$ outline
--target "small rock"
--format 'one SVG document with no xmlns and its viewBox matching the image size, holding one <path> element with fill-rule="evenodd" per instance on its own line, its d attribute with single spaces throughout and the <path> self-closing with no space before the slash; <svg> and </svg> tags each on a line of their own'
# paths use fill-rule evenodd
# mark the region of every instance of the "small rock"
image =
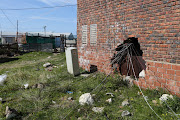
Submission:
<svg viewBox="0 0 180 120">
<path fill-rule="evenodd" d="M 90 76 L 90 74 L 82 74 L 79 76 L 86 77 Z"/>
<path fill-rule="evenodd" d="M 29 84 L 24 84 L 24 88 L 27 89 L 29 86 Z"/>
<path fill-rule="evenodd" d="M 126 106 L 130 105 L 128 99 L 126 99 L 122 102 L 122 106 Z"/>
<path fill-rule="evenodd" d="M 97 113 L 102 113 L 104 111 L 104 107 L 93 107 L 92 110 L 93 111 Z"/>
<path fill-rule="evenodd" d="M 68 100 L 73 100 L 73 97 L 69 97 Z"/>
<path fill-rule="evenodd" d="M 139 73 L 139 77 L 144 78 L 145 78 L 145 70 L 143 70 Z"/>
<path fill-rule="evenodd" d="M 159 99 L 161 103 L 168 100 L 169 98 L 172 99 L 173 99 L 173 96 L 172 95 L 164 94 L 159 98 Z"/>
<path fill-rule="evenodd" d="M 157 104 L 157 101 L 156 100 L 152 100 L 152 103 Z"/>
<path fill-rule="evenodd" d="M 46 57 L 49 59 L 52 57 L 50 56 Z"/>
<path fill-rule="evenodd" d="M 108 102 L 110 105 L 112 102 L 112 98 L 109 99 L 105 101 Z"/>
<path fill-rule="evenodd" d="M 7 75 L 6 74 L 2 74 L 1 76 L 0 74 L 0 85 L 3 85 L 6 79 L 7 79 Z"/>
<path fill-rule="evenodd" d="M 12 119 L 18 116 L 18 112 L 14 109 L 12 109 L 7 106 L 6 107 L 6 111 L 5 112 L 6 118 L 7 120 Z"/>
<path fill-rule="evenodd" d="M 46 67 L 52 66 L 51 63 L 46 63 L 42 66 L 46 68 L 48 68 Z"/>
<path fill-rule="evenodd" d="M 4 101 L 2 100 L 4 99 L 0 98 L 0 102 Z"/>
<path fill-rule="evenodd" d="M 84 104 L 92 105 L 94 101 L 92 98 L 91 94 L 89 93 L 84 93 L 86 94 L 82 94 L 79 99 L 80 106 L 81 105 L 86 105 Z"/>
<path fill-rule="evenodd" d="M 128 111 L 123 111 L 121 115 L 122 117 L 127 116 L 131 116 L 131 113 Z"/>
<path fill-rule="evenodd" d="M 39 83 L 37 85 L 38 90 L 39 89 L 43 89 L 44 87 L 44 85 Z"/>
<path fill-rule="evenodd" d="M 52 71 L 53 69 L 53 67 L 51 66 L 47 67 L 44 69 L 47 71 Z"/>
<path fill-rule="evenodd" d="M 106 95 L 111 95 L 111 97 L 114 97 L 113 93 L 106 93 Z"/>
</svg>

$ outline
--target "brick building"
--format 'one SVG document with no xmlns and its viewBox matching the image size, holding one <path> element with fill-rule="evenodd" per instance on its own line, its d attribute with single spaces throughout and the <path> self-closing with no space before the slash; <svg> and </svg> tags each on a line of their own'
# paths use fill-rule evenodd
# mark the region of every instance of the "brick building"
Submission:
<svg viewBox="0 0 180 120">
<path fill-rule="evenodd" d="M 137 38 L 141 48 L 143 52 L 143 58 L 146 62 L 146 75 L 145 79 L 139 79 L 140 86 L 144 88 L 150 88 L 155 89 L 160 87 L 165 88 L 173 94 L 180 95 L 180 1 L 176 0 L 110 0 L 77 0 L 78 5 L 77 24 L 77 33 L 78 51 L 80 66 L 87 70 L 90 70 L 90 66 L 97 66 L 99 71 L 108 73 L 111 70 L 110 61 L 114 53 L 114 48 L 128 38 L 133 37 Z"/>
</svg>

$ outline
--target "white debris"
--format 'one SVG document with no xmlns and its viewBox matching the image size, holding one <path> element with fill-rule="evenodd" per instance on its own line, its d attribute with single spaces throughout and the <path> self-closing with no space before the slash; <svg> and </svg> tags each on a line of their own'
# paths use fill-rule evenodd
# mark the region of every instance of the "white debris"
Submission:
<svg viewBox="0 0 180 120">
<path fill-rule="evenodd" d="M 42 66 L 46 68 L 47 67 L 51 66 L 51 63 L 46 63 Z"/>
<path fill-rule="evenodd" d="M 52 57 L 50 56 L 46 57 L 49 59 Z"/>
<path fill-rule="evenodd" d="M 27 89 L 29 86 L 29 84 L 24 84 L 24 88 Z"/>
<path fill-rule="evenodd" d="M 52 103 L 55 104 L 56 104 L 56 102 L 52 100 Z"/>
<path fill-rule="evenodd" d="M 122 106 L 126 106 L 130 105 L 128 99 L 126 99 L 122 102 Z"/>
<path fill-rule="evenodd" d="M 2 74 L 1 76 L 0 74 L 0 85 L 3 85 L 7 77 L 7 75 L 6 74 Z"/>
<path fill-rule="evenodd" d="M 94 101 L 92 98 L 91 94 L 89 93 L 84 93 L 86 94 L 82 94 L 79 99 L 80 106 L 81 105 L 86 105 L 84 104 L 92 105 Z"/>
<path fill-rule="evenodd" d="M 121 115 L 122 117 L 127 116 L 131 116 L 131 113 L 128 111 L 123 111 Z"/>
<path fill-rule="evenodd" d="M 97 113 L 102 113 L 104 111 L 104 107 L 93 107 L 92 110 L 93 111 Z"/>
<path fill-rule="evenodd" d="M 144 78 L 145 76 L 145 70 L 143 70 L 139 73 L 139 77 L 140 77 Z"/>
<path fill-rule="evenodd" d="M 127 77 L 123 77 L 123 81 L 127 83 L 128 87 L 132 87 L 134 85 L 133 80 L 130 76 L 125 76 Z"/>
<path fill-rule="evenodd" d="M 112 98 L 110 98 L 105 101 L 108 102 L 110 105 L 112 102 Z"/>
<path fill-rule="evenodd" d="M 169 98 L 172 99 L 173 99 L 173 96 L 172 95 L 164 94 L 159 98 L 159 99 L 161 103 L 168 100 Z"/>
<path fill-rule="evenodd" d="M 1 99 L 0 97 L 0 101 L 3 101 L 2 97 Z"/>
<path fill-rule="evenodd" d="M 90 74 L 82 74 L 79 76 L 86 77 L 90 76 Z"/>
</svg>

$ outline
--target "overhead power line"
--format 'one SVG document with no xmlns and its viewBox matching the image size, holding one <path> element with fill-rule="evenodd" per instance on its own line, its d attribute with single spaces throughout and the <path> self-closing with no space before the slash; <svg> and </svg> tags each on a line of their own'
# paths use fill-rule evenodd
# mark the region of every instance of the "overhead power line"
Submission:
<svg viewBox="0 0 180 120">
<path fill-rule="evenodd" d="M 15 29 L 16 27 L 13 23 L 5 13 L 1 8 L 0 9 L 4 15 L 8 20 L 14 27 Z"/>
<path fill-rule="evenodd" d="M 59 6 L 55 6 L 43 7 L 29 8 L 20 8 L 6 9 L 0 9 L 5 11 L 16 10 L 29 10 L 42 9 L 47 9 L 54 8 L 67 7 L 77 6 L 77 4 L 73 4 L 71 5 L 67 5 Z"/>
</svg>

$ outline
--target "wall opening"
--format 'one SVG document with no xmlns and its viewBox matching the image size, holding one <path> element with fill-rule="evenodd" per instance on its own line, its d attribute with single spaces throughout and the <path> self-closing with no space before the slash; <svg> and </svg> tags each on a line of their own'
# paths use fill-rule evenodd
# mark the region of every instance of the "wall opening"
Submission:
<svg viewBox="0 0 180 120">
<path fill-rule="evenodd" d="M 146 69 L 145 62 L 142 57 L 143 56 L 143 52 L 140 48 L 140 45 L 138 41 L 138 38 L 132 37 L 131 37 L 126 40 L 121 45 L 117 46 L 116 51 L 116 52 L 111 60 L 112 60 L 112 65 L 114 66 L 116 63 L 118 66 L 118 71 L 123 75 L 130 76 L 134 76 L 133 70 L 132 67 L 133 66 L 135 74 L 138 79 L 139 75 L 139 74 L 141 71 Z"/>
</svg>

